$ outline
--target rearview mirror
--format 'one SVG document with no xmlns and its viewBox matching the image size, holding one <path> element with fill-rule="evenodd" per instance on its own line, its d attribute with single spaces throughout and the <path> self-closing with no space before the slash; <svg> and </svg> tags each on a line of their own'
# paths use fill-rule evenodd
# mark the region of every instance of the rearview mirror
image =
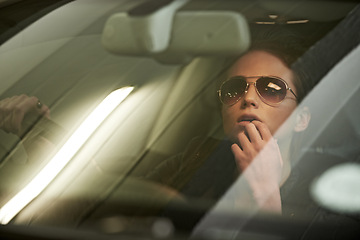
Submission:
<svg viewBox="0 0 360 240">
<path fill-rule="evenodd" d="M 246 19 L 240 14 L 229 11 L 184 11 L 176 12 L 172 9 L 168 10 L 171 14 L 164 14 L 164 8 L 145 16 L 132 16 L 127 13 L 121 13 L 115 14 L 109 18 L 105 25 L 102 36 L 102 44 L 109 52 L 122 55 L 133 56 L 143 56 L 152 57 L 162 62 L 169 63 L 183 63 L 190 60 L 194 57 L 201 56 L 233 56 L 238 55 L 245 51 L 250 45 L 250 35 L 248 25 Z M 166 23 L 172 22 L 168 30 Z"/>
</svg>

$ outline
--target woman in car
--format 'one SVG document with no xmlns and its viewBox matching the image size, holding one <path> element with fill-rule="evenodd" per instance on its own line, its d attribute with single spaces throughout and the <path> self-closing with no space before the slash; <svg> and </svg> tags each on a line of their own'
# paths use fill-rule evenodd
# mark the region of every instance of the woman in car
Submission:
<svg viewBox="0 0 360 240">
<path fill-rule="evenodd" d="M 311 88 L 309 84 L 303 83 L 301 78 L 291 70 L 291 64 L 302 54 L 304 49 L 300 43 L 291 35 L 276 32 L 261 37 L 259 41 L 254 42 L 251 48 L 233 63 L 222 80 L 218 93 L 222 106 L 223 127 L 226 139 L 222 141 L 211 138 L 196 138 L 184 153 L 162 162 L 157 168 L 147 175 L 147 178 L 175 189 L 189 198 L 215 200 L 219 199 L 236 180 L 240 174 L 246 179 L 249 198 L 233 199 L 243 206 L 254 205 L 264 211 L 282 213 L 282 202 L 280 190 L 291 174 L 291 161 L 290 144 L 293 133 L 302 131 L 306 129 L 310 119 L 310 114 L 306 108 L 297 110 L 297 116 L 295 121 L 291 121 L 278 132 L 279 128 L 292 113 Z M 276 132 L 277 140 L 273 137 Z"/>
<path fill-rule="evenodd" d="M 280 188 L 290 175 L 289 140 L 293 131 L 303 131 L 306 127 L 310 118 L 306 111 L 299 111 L 297 121 L 293 123 L 292 129 L 283 129 L 277 140 L 272 137 L 278 129 L 296 108 L 298 104 L 310 89 L 308 85 L 302 83 L 300 78 L 291 70 L 291 65 L 301 54 L 303 50 L 293 37 L 275 32 L 254 43 L 250 50 L 245 53 L 233 63 L 222 82 L 218 93 L 222 106 L 223 127 L 226 138 L 223 142 L 210 138 L 196 138 L 183 154 L 165 161 L 147 175 L 147 179 L 169 186 L 190 198 L 200 197 L 215 200 L 221 197 L 231 184 L 237 179 L 240 174 L 245 177 L 250 188 L 253 202 L 263 210 L 280 213 L 282 209 Z M 23 119 L 27 114 L 49 117 L 49 108 L 39 102 L 37 98 L 23 95 L 1 100 L 0 105 L 0 128 L 8 132 L 14 133 L 21 137 L 24 133 Z M 39 144 L 46 144 L 50 146 L 52 142 L 40 135 L 32 139 Z M 27 144 L 29 151 L 34 149 L 33 145 Z"/>
</svg>

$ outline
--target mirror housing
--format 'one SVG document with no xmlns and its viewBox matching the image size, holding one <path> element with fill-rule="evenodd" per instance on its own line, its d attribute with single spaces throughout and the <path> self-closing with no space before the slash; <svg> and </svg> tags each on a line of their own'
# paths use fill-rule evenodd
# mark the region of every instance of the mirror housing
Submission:
<svg viewBox="0 0 360 240">
<path fill-rule="evenodd" d="M 145 16 L 132 16 L 127 13 L 119 13 L 115 14 L 109 18 L 105 25 L 102 36 L 102 43 L 106 50 L 112 53 L 128 56 L 134 56 L 151 57 L 163 63 L 178 64 L 190 61 L 192 58 L 200 56 L 217 56 L 222 57 L 238 55 L 247 50 L 250 44 L 250 35 L 248 25 L 246 19 L 239 13 L 228 11 L 183 11 L 175 12 L 181 5 L 176 1 L 169 7 L 167 6 L 157 11 Z"/>
</svg>

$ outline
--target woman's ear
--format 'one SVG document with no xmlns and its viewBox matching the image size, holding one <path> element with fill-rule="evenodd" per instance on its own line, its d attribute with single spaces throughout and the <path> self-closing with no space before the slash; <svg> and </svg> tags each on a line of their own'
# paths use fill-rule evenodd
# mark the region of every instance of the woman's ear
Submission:
<svg viewBox="0 0 360 240">
<path fill-rule="evenodd" d="M 296 123 L 294 129 L 295 132 L 301 132 L 305 130 L 308 126 L 311 118 L 311 114 L 308 108 L 309 107 L 303 107 L 302 109 L 298 110 L 298 112 L 296 115 Z"/>
</svg>

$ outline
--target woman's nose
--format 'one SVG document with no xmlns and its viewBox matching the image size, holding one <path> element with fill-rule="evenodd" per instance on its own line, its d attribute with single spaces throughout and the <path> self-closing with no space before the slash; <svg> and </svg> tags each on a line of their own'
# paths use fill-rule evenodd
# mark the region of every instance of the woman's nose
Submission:
<svg viewBox="0 0 360 240">
<path fill-rule="evenodd" d="M 254 83 L 249 83 L 249 84 L 244 94 L 242 104 L 243 107 L 253 106 L 254 107 L 258 107 L 259 96 L 258 95 Z"/>
</svg>

